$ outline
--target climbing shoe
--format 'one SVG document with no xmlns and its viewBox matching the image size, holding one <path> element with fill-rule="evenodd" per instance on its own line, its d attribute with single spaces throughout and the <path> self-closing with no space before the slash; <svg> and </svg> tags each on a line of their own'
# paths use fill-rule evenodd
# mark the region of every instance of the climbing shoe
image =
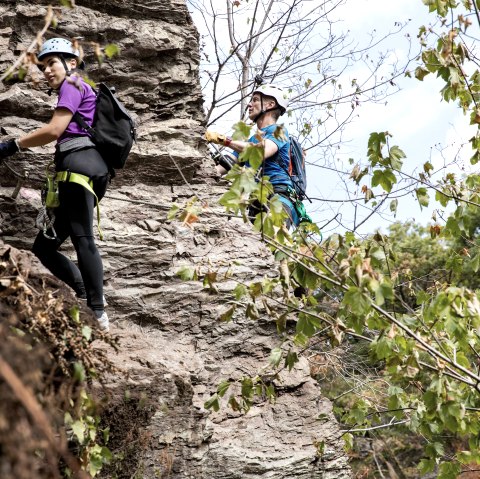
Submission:
<svg viewBox="0 0 480 479">
<path fill-rule="evenodd" d="M 94 311 L 95 316 L 98 322 L 99 328 L 104 331 L 108 332 L 109 330 L 109 321 L 107 313 L 104 311 Z"/>
</svg>

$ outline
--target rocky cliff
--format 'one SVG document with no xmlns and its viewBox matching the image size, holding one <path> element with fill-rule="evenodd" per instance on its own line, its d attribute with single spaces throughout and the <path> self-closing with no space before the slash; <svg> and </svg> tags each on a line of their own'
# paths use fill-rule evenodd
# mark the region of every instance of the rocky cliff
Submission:
<svg viewBox="0 0 480 479">
<path fill-rule="evenodd" d="M 202 100 L 198 77 L 198 35 L 183 0 L 118 1 L 78 0 L 74 9 L 62 8 L 55 35 L 83 38 L 89 77 L 115 85 L 120 97 L 137 118 L 139 137 L 125 170 L 119 172 L 102 203 L 101 212 L 105 241 L 99 243 L 105 269 L 105 288 L 113 334 L 120 336 L 120 353 L 110 353 L 119 373 L 109 378 L 107 390 L 98 391 L 107 397 L 104 418 L 111 428 L 110 448 L 123 454 L 105 473 L 105 477 L 179 478 L 348 478 L 350 474 L 331 407 L 312 378 L 305 360 L 279 382 L 279 395 L 275 403 L 258 401 L 246 416 L 224 407 L 218 412 L 206 411 L 203 406 L 221 380 L 254 374 L 266 363 L 271 348 L 276 345 L 276 326 L 265 320 L 248 321 L 240 316 L 228 324 L 217 321 L 237 283 L 277 274 L 271 254 L 248 225 L 223 215 L 215 201 L 226 188 L 214 178 L 212 164 L 202 140 L 203 126 Z M 20 249 L 29 249 L 37 232 L 34 223 L 39 202 L 39 187 L 53 148 L 45 147 L 23 152 L 0 168 L 0 234 L 3 241 Z M 55 98 L 48 95 L 45 87 L 29 80 L 38 76 L 33 67 L 27 82 L 7 82 L 0 92 L 1 133 L 14 136 L 28 132 L 50 117 Z M 2 72 L 30 43 L 43 24 L 46 7 L 38 1 L 0 1 L 0 68 Z M 167 219 L 167 213 L 173 202 L 183 203 L 194 195 L 209 207 L 192 227 Z M 219 281 L 215 292 L 198 281 L 184 282 L 175 273 L 184 265 L 234 274 Z M 116 43 L 122 54 L 98 66 L 88 42 Z M 26 177 L 16 198 L 12 198 L 21 175 Z M 324 454 L 319 455 L 314 444 L 325 440 Z M 67 244 L 64 251 L 74 254 Z"/>
</svg>

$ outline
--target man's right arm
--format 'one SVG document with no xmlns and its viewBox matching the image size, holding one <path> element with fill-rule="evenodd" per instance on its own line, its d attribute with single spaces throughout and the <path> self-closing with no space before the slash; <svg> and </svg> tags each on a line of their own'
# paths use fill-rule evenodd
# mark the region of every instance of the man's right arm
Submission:
<svg viewBox="0 0 480 479">
<path fill-rule="evenodd" d="M 207 130 L 204 138 L 209 142 L 215 143 L 229 148 L 238 153 L 243 152 L 246 148 L 255 144 L 255 143 L 245 141 L 235 140 L 225 135 L 213 131 Z M 264 158 L 269 158 L 275 155 L 279 148 L 275 142 L 269 139 L 265 139 L 263 142 L 264 150 Z M 223 165 L 219 162 L 217 165 L 217 172 L 221 175 L 225 174 L 232 167 L 234 163 Z"/>
</svg>

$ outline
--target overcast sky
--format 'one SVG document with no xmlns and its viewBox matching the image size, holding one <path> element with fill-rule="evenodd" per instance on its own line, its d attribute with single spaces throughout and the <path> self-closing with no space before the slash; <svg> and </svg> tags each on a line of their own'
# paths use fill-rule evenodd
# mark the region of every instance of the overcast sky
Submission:
<svg viewBox="0 0 480 479">
<path fill-rule="evenodd" d="M 338 152 L 339 166 L 343 164 L 348 169 L 347 159 L 352 157 L 356 160 L 366 158 L 368 135 L 375 131 L 387 131 L 393 135 L 390 145 L 399 145 L 407 155 L 403 169 L 408 172 L 421 171 L 424 163 L 429 160 L 437 169 L 457 157 L 460 163 L 467 161 L 471 154 L 468 144 L 462 148 L 474 134 L 473 128 L 468 125 L 469 121 L 455 104 L 442 101 L 439 92 L 444 85 L 431 74 L 421 82 L 413 78 L 399 78 L 397 82 L 401 90 L 382 104 L 365 103 L 357 110 L 358 118 L 348 127 L 347 136 L 350 141 L 344 143 Z M 390 46 L 400 60 L 407 55 L 408 45 L 404 34 L 410 33 L 413 49 L 418 48 L 417 37 L 419 27 L 435 20 L 421 0 L 399 0 L 386 2 L 381 0 L 354 0 L 338 11 L 339 20 L 358 38 L 374 28 L 381 33 L 394 28 L 395 22 L 408 22 L 408 26 L 401 36 L 396 37 Z M 399 204 L 396 219 L 401 221 L 414 220 L 425 224 L 431 220 L 432 211 L 440 206 L 432 200 L 429 208 L 420 209 L 416 200 L 412 196 L 398 200 Z M 328 174 L 324 181 L 314 181 L 312 195 L 318 193 L 329 199 L 341 199 L 344 185 L 338 176 Z M 366 233 L 379 228 L 385 231 L 389 223 L 395 220 L 393 213 L 371 218 L 360 231 Z M 328 219 L 330 212 L 338 210 L 337 204 L 321 203 L 312 206 L 316 218 L 320 223 L 323 217 Z M 351 205 L 345 202 L 340 209 L 345 226 L 351 226 L 353 218 Z M 368 211 L 357 211 L 357 215 L 367 215 Z M 332 228 L 339 228 L 332 223 Z M 458 168 L 452 168 L 458 173 Z"/>
</svg>

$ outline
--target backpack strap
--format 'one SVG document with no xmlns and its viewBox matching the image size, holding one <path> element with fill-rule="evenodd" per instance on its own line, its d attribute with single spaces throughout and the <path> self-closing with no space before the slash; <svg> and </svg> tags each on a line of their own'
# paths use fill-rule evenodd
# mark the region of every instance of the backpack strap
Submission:
<svg viewBox="0 0 480 479">
<path fill-rule="evenodd" d="M 91 135 L 93 135 L 95 130 L 94 130 L 92 126 L 88 125 L 81 115 L 77 112 L 73 115 L 72 119 Z"/>
<path fill-rule="evenodd" d="M 71 182 L 78 184 L 88 190 L 95 197 L 97 212 L 97 225 L 100 239 L 103 240 L 103 233 L 100 227 L 100 214 L 99 201 L 97 196 L 93 189 L 93 182 L 88 176 L 68 171 L 62 171 L 56 173 L 55 178 L 56 181 Z"/>
</svg>

